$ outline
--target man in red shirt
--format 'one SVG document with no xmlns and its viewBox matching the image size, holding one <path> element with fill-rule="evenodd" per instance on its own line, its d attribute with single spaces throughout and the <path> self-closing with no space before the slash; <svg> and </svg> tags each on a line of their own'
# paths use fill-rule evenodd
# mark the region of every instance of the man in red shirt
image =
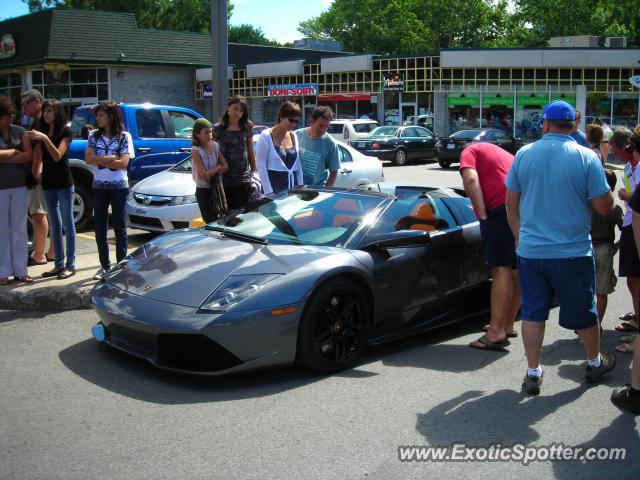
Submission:
<svg viewBox="0 0 640 480">
<path fill-rule="evenodd" d="M 471 143 L 465 147 L 461 155 L 460 168 L 464 189 L 471 201 L 475 213 L 480 222 L 480 227 L 484 245 L 485 261 L 493 279 L 491 290 L 491 313 L 490 324 L 485 327 L 487 333 L 469 345 L 470 347 L 489 350 L 501 350 L 509 344 L 508 338 L 518 336 L 514 329 L 514 321 L 520 306 L 520 290 L 516 267 L 515 241 L 508 224 L 505 204 L 506 196 L 505 179 L 515 156 L 492 143 Z"/>
</svg>

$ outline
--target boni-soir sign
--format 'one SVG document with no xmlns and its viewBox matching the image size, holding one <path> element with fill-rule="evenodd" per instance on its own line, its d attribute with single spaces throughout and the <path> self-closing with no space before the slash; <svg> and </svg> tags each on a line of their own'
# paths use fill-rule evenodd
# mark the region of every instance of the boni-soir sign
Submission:
<svg viewBox="0 0 640 480">
<path fill-rule="evenodd" d="M 268 86 L 268 97 L 283 96 L 313 96 L 317 95 L 318 84 L 290 84 L 288 85 L 272 85 Z"/>
</svg>

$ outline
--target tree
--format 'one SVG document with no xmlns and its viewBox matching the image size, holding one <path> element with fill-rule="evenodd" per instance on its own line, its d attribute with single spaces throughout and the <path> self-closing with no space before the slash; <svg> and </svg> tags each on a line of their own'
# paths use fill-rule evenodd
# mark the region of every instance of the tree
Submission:
<svg viewBox="0 0 640 480">
<path fill-rule="evenodd" d="M 267 39 L 261 28 L 257 28 L 247 24 L 242 24 L 238 25 L 229 25 L 228 30 L 228 41 L 235 43 L 259 45 L 268 45 L 277 46 L 280 44 L 273 40 Z"/>
<path fill-rule="evenodd" d="M 210 28 L 211 10 L 211 0 L 22 0 L 28 5 L 31 12 L 37 11 L 49 8 L 74 9 L 85 9 L 135 13 L 138 27 L 142 28 L 175 30 L 197 32 L 208 32 Z M 227 0 L 228 19 L 230 19 L 233 11 L 233 4 Z"/>
</svg>

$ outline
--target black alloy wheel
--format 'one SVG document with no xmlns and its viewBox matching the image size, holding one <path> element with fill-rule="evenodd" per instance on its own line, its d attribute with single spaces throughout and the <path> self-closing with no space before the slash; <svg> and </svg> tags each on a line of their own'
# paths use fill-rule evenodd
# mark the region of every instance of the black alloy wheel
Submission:
<svg viewBox="0 0 640 480">
<path fill-rule="evenodd" d="M 304 367 L 318 373 L 326 374 L 346 369 L 354 365 L 366 347 L 370 320 L 370 307 L 366 296 L 360 287 L 353 281 L 341 278 L 336 278 L 328 281 L 319 287 L 310 300 L 303 315 L 298 337 L 297 354 L 298 363 Z"/>
<path fill-rule="evenodd" d="M 407 151 L 402 148 L 401 148 L 396 151 L 393 162 L 396 165 L 401 166 L 406 164 L 407 160 Z"/>
</svg>

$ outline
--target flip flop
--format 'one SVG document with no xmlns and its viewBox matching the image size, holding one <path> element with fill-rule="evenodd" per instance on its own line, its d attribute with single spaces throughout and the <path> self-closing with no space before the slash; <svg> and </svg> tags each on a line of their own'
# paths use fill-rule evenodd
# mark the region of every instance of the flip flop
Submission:
<svg viewBox="0 0 640 480">
<path fill-rule="evenodd" d="M 626 335 L 621 337 L 620 340 L 621 342 L 626 343 L 630 343 L 634 341 L 636 337 L 636 334 L 632 334 L 630 335 Z"/>
<path fill-rule="evenodd" d="M 622 332 L 636 332 L 638 331 L 638 327 L 634 325 L 629 321 L 623 321 L 614 328 L 615 331 Z"/>
<path fill-rule="evenodd" d="M 516 331 L 512 331 L 514 332 L 506 332 L 507 338 L 517 338 L 518 336 L 518 332 Z M 490 325 L 485 325 L 482 330 L 483 332 L 487 332 L 488 329 Z"/>
<path fill-rule="evenodd" d="M 22 276 L 14 276 L 14 280 L 17 281 L 25 283 L 31 283 L 34 281 L 32 277 L 29 275 L 24 275 Z"/>
<path fill-rule="evenodd" d="M 488 350 L 499 351 L 504 350 L 504 347 L 509 346 L 510 342 L 506 339 L 502 341 L 494 342 L 489 339 L 485 334 L 475 341 L 469 344 L 470 347 L 482 350 Z M 479 346 L 475 345 L 475 342 L 478 342 L 484 346 Z"/>
<path fill-rule="evenodd" d="M 628 312 L 623 314 L 622 314 L 617 317 L 621 320 L 625 321 L 634 320 L 635 318 L 635 316 L 633 312 Z"/>
<path fill-rule="evenodd" d="M 28 261 L 27 266 L 46 265 L 47 263 L 47 261 L 39 262 L 35 260 L 31 255 L 28 259 Z"/>
<path fill-rule="evenodd" d="M 632 343 L 623 343 L 621 344 L 616 346 L 615 349 L 616 351 L 624 353 L 633 353 L 634 349 L 634 344 Z"/>
</svg>

